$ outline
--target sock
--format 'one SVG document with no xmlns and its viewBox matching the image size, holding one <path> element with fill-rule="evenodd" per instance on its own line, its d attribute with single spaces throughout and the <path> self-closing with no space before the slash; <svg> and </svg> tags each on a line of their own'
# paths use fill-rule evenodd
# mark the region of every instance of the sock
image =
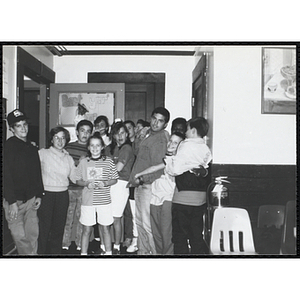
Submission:
<svg viewBox="0 0 300 300">
<path fill-rule="evenodd" d="M 86 256 L 88 254 L 86 253 L 81 253 L 82 256 Z"/>
<path fill-rule="evenodd" d="M 119 250 L 120 250 L 120 244 L 117 244 L 119 245 L 114 244 L 113 248 Z"/>
<path fill-rule="evenodd" d="M 103 244 L 101 244 L 100 247 L 104 252 L 105 250 L 105 245 Z"/>
<path fill-rule="evenodd" d="M 112 251 L 107 251 L 103 254 L 106 255 L 112 255 Z"/>
<path fill-rule="evenodd" d="M 100 238 L 96 237 L 98 238 L 95 238 L 96 241 L 100 242 Z"/>
</svg>

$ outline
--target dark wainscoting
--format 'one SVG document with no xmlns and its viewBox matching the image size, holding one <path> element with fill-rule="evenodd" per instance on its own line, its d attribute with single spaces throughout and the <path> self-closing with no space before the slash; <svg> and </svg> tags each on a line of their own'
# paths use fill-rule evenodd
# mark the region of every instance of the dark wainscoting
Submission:
<svg viewBox="0 0 300 300">
<path fill-rule="evenodd" d="M 228 176 L 228 180 L 232 183 L 226 185 L 229 190 L 229 206 L 244 208 L 248 210 L 253 226 L 256 226 L 257 220 L 258 209 L 260 205 L 273 204 L 285 205 L 290 200 L 296 200 L 296 165 L 246 165 L 212 164 L 212 178 L 220 176 Z"/>
</svg>

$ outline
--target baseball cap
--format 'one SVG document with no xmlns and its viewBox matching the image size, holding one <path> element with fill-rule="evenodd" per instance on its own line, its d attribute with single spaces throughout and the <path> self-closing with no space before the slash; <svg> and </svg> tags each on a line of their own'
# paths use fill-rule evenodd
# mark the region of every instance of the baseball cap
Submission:
<svg viewBox="0 0 300 300">
<path fill-rule="evenodd" d="M 17 122 L 24 120 L 28 119 L 27 118 L 25 114 L 18 109 L 16 109 L 14 110 L 8 114 L 7 119 L 8 125 L 11 126 Z"/>
</svg>

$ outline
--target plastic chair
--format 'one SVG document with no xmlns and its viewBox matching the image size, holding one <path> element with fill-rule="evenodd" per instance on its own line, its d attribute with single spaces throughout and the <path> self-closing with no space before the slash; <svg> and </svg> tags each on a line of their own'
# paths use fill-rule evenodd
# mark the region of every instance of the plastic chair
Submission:
<svg viewBox="0 0 300 300">
<path fill-rule="evenodd" d="M 280 253 L 283 254 L 296 254 L 296 201 L 288 201 L 286 205 L 285 211 L 285 215 L 283 231 L 282 238 Z"/>
<path fill-rule="evenodd" d="M 250 219 L 247 210 L 239 208 L 224 207 L 216 209 L 214 213 L 212 226 L 210 246 L 210 250 L 212 254 L 221 255 L 254 255 L 256 254 L 254 246 L 253 237 Z"/>
<path fill-rule="evenodd" d="M 274 226 L 279 229 L 284 224 L 285 206 L 283 205 L 263 205 L 259 207 L 258 216 L 258 220 L 257 227 L 260 228 L 269 227 Z"/>
</svg>

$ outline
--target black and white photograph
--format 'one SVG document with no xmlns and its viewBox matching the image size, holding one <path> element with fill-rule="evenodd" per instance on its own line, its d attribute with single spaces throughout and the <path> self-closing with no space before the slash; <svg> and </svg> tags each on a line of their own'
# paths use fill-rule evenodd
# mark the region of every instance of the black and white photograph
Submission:
<svg viewBox="0 0 300 300">
<path fill-rule="evenodd" d="M 2 103 L 4 123 L 3 174 L 4 193 L 3 206 L 3 256 L 69 257 L 80 256 L 103 257 L 171 257 L 254 256 L 297 256 L 296 191 L 296 44 L 240 45 L 183 45 L 179 43 L 171 45 L 129 45 L 125 43 L 116 46 L 108 43 L 84 45 L 68 43 L 64 44 L 42 43 L 31 45 L 3 45 L 3 98 Z M 289 95 L 292 87 L 294 96 L 288 98 L 294 109 L 281 105 L 281 111 L 261 110 L 261 101 L 283 102 Z"/>
<path fill-rule="evenodd" d="M 3 298 L 87 299 L 93 297 L 179 299 L 193 298 L 293 299 L 297 297 L 297 273 L 299 258 L 299 230 L 297 162 L 299 99 L 299 35 L 296 31 L 296 9 L 285 10 L 276 3 L 244 4 L 233 1 L 218 3 L 153 1 L 149 4 L 134 1 L 103 3 L 52 3 L 45 5 L 30 1 L 22 3 L 4 3 L 1 39 L 2 77 L 2 178 L 1 277 Z"/>
</svg>

